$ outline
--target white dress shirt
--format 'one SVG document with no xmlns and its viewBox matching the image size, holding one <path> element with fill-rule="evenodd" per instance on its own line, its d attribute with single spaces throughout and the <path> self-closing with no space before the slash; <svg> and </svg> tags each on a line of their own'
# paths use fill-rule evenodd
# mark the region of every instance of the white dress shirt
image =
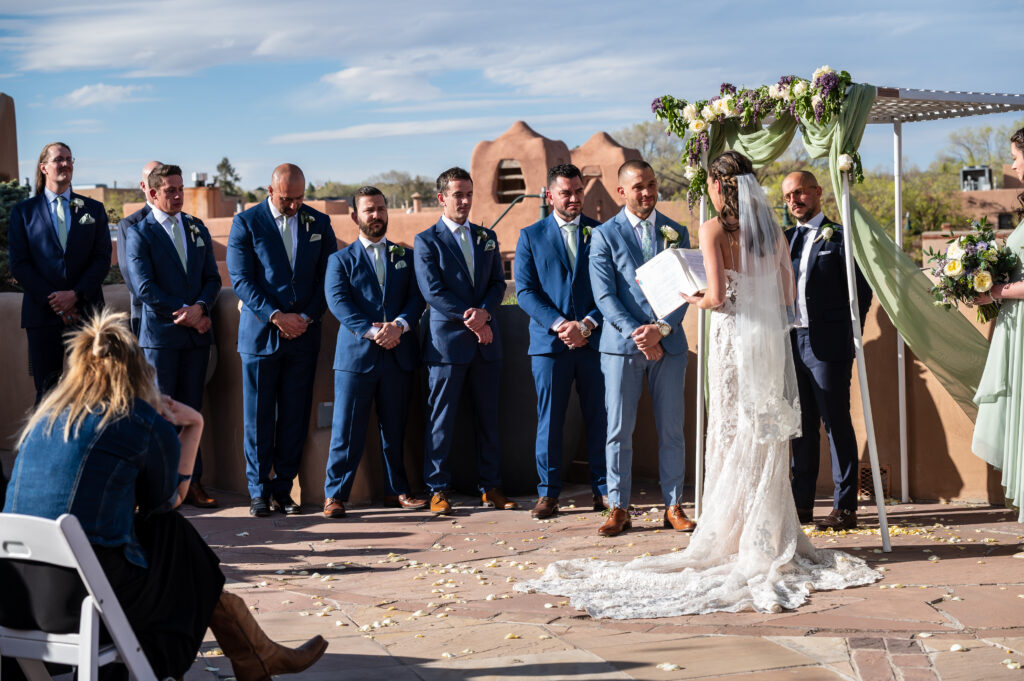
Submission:
<svg viewBox="0 0 1024 681">
<path fill-rule="evenodd" d="M 470 266 L 471 271 L 475 271 L 475 251 L 473 241 L 474 237 L 468 221 L 463 225 L 458 224 L 451 220 L 446 216 L 442 214 L 442 220 L 446 226 L 451 232 L 457 243 L 461 243 L 461 238 L 458 230 L 463 227 L 467 227 L 467 238 L 470 244 L 471 261 Z"/>
<path fill-rule="evenodd" d="M 187 245 L 185 240 L 187 236 L 184 229 L 180 212 L 172 216 L 159 209 L 154 206 L 152 209 L 152 214 L 154 218 L 163 228 L 173 243 L 175 241 L 174 234 L 174 230 L 177 230 L 182 240 L 182 244 L 186 246 L 187 253 Z"/>
<path fill-rule="evenodd" d="M 292 254 L 290 264 L 294 271 L 295 258 L 297 253 L 298 235 L 298 213 L 294 216 L 288 217 L 279 211 L 268 196 L 267 202 L 276 225 L 283 238 L 284 220 L 288 220 L 288 224 L 291 228 L 290 233 L 292 244 L 291 252 Z"/>
<path fill-rule="evenodd" d="M 635 215 L 627 207 L 625 213 L 632 227 L 638 243 L 642 247 L 642 228 L 640 225 L 643 219 Z M 655 247 L 655 251 L 657 251 L 657 246 L 658 234 L 655 230 L 657 211 L 654 209 L 646 219 L 650 226 L 652 241 Z"/>
<path fill-rule="evenodd" d="M 361 232 L 358 237 L 359 241 L 366 250 L 369 257 L 373 262 L 375 257 L 374 250 L 379 249 L 381 259 L 385 264 L 385 272 L 388 255 L 386 239 L 382 237 L 379 241 L 375 242 L 371 240 L 363 234 Z M 363 335 L 364 338 L 371 340 L 375 338 L 381 327 L 371 326 Z M 409 330 L 409 325 L 404 318 L 398 317 L 393 321 L 401 326 L 403 330 L 403 334 Z"/>
<path fill-rule="evenodd" d="M 797 284 L 796 309 L 794 327 L 799 328 L 808 328 L 808 317 L 806 301 L 806 287 L 808 275 L 810 255 L 813 243 L 818 235 L 820 227 L 824 219 L 824 213 L 820 212 L 810 220 L 805 223 L 801 223 L 797 226 L 810 228 L 805 236 L 800 257 L 800 272 Z"/>
<path fill-rule="evenodd" d="M 64 198 L 65 206 L 65 223 L 68 234 L 70 232 L 72 222 L 71 217 L 70 196 L 71 192 L 70 187 L 59 195 L 54 193 L 49 189 L 44 187 L 44 193 L 46 200 L 55 234 L 59 235 L 58 225 L 56 210 L 56 198 L 60 196 Z"/>
<path fill-rule="evenodd" d="M 583 242 L 583 236 L 581 232 L 580 221 L 579 215 L 572 221 L 565 221 L 555 212 L 554 217 L 558 226 L 558 230 L 568 254 L 568 235 L 563 226 L 570 224 L 576 225 L 577 241 L 577 258 L 578 260 L 580 248 Z M 558 328 L 567 320 L 563 317 L 559 316 L 550 328 L 557 333 Z M 592 329 L 597 328 L 598 324 L 592 317 L 586 316 L 583 321 L 589 321 Z"/>
</svg>

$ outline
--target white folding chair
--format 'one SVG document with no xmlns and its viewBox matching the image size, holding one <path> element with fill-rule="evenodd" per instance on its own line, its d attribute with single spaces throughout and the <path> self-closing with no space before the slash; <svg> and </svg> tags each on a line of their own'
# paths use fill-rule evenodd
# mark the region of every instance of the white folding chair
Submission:
<svg viewBox="0 0 1024 681">
<path fill-rule="evenodd" d="M 140 681 L 157 681 L 155 676 L 78 520 L 73 515 L 65 514 L 54 520 L 16 514 L 0 514 L 0 560 L 16 559 L 76 569 L 87 592 L 82 602 L 78 633 L 53 634 L 36 630 L 19 630 L 0 626 L 0 655 L 17 659 L 29 681 L 47 681 L 51 679 L 43 663 L 48 662 L 77 666 L 80 681 L 97 681 L 99 667 L 114 662 L 121 662 L 126 666 L 131 678 Z M 100 621 L 106 626 L 113 643 L 100 646 Z"/>
</svg>

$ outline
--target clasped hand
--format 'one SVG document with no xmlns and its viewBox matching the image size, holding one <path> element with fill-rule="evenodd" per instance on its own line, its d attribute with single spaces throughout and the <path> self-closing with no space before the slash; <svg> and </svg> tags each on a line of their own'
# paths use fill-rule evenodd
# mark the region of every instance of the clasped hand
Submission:
<svg viewBox="0 0 1024 681">
<path fill-rule="evenodd" d="M 302 335 L 308 328 L 309 322 L 299 314 L 279 312 L 272 317 L 271 321 L 279 330 L 283 338 L 288 339 L 292 339 Z"/>
<path fill-rule="evenodd" d="M 490 318 L 490 314 L 485 310 L 481 308 L 468 308 L 464 314 L 464 323 L 466 327 L 476 335 L 480 344 L 485 345 L 490 344 L 493 340 L 493 331 L 487 323 Z"/>
<path fill-rule="evenodd" d="M 61 319 L 65 326 L 78 322 L 79 314 L 76 307 L 77 301 L 77 294 L 73 291 L 67 291 L 56 291 L 51 293 L 48 297 L 48 302 L 51 308 Z"/>
<path fill-rule="evenodd" d="M 396 322 L 376 322 L 371 325 L 378 329 L 373 339 L 375 343 L 385 349 L 391 349 L 397 346 L 401 340 L 401 336 L 404 331 L 404 327 Z"/>
<path fill-rule="evenodd" d="M 203 313 L 202 307 L 197 304 L 185 306 L 172 313 L 172 319 L 174 324 L 193 328 L 200 333 L 204 333 L 210 329 L 211 325 L 211 321 L 209 317 Z"/>
<path fill-rule="evenodd" d="M 582 347 L 588 344 L 589 340 L 583 336 L 579 326 L 579 322 L 566 320 L 558 328 L 556 332 L 560 340 L 567 345 L 570 349 L 574 349 Z"/>
<path fill-rule="evenodd" d="M 638 348 L 648 360 L 657 361 L 663 356 L 664 351 L 661 345 L 661 334 L 656 324 L 647 324 L 639 327 L 633 332 L 632 336 Z"/>
</svg>

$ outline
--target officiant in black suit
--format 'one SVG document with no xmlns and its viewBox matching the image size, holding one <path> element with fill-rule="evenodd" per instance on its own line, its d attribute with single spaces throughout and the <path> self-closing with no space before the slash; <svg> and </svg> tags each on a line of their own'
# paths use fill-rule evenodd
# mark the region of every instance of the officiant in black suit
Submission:
<svg viewBox="0 0 1024 681">
<path fill-rule="evenodd" d="M 792 489 L 800 523 L 813 523 L 813 509 L 819 464 L 819 424 L 823 422 L 829 440 L 835 489 L 832 513 L 817 523 L 817 529 L 851 529 L 857 527 L 858 449 L 850 413 L 850 388 L 854 355 L 853 331 L 851 326 L 842 227 L 825 217 L 821 210 L 822 190 L 812 172 L 801 171 L 788 174 L 782 185 L 784 200 L 799 224 L 787 232 L 797 285 L 794 328 L 791 335 L 802 415 L 802 436 L 792 441 Z M 855 268 L 861 326 L 870 306 L 872 293 L 859 268 Z"/>
</svg>

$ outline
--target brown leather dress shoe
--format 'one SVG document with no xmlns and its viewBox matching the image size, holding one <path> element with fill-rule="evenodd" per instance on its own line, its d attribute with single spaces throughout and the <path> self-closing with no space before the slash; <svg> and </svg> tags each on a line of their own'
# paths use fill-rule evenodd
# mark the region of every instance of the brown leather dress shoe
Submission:
<svg viewBox="0 0 1024 681">
<path fill-rule="evenodd" d="M 483 507 L 511 510 L 518 508 L 518 504 L 506 497 L 502 491 L 497 488 L 493 488 L 483 493 L 481 498 Z"/>
<path fill-rule="evenodd" d="M 559 503 L 557 498 L 552 497 L 542 496 L 531 511 L 531 516 L 538 519 L 544 519 L 549 518 L 557 514 L 559 510 Z"/>
<path fill-rule="evenodd" d="M 667 508 L 664 517 L 664 527 L 674 529 L 677 531 L 689 532 L 695 530 L 696 524 L 693 520 L 688 519 L 681 505 L 677 504 Z"/>
<path fill-rule="evenodd" d="M 608 509 L 610 506 L 609 500 L 607 494 L 603 495 L 593 495 L 593 511 L 600 512 Z"/>
<path fill-rule="evenodd" d="M 833 509 L 831 513 L 825 518 L 816 524 L 816 529 L 822 531 L 830 529 L 835 531 L 855 529 L 857 526 L 856 512 L 845 509 Z"/>
<path fill-rule="evenodd" d="M 384 497 L 383 502 L 385 506 L 402 508 L 412 510 L 417 510 L 425 508 L 430 502 L 405 494 L 394 496 L 388 496 Z"/>
<path fill-rule="evenodd" d="M 325 498 L 323 513 L 326 518 L 335 519 L 346 517 L 347 513 L 343 502 L 332 498 Z"/>
<path fill-rule="evenodd" d="M 218 507 L 218 502 L 207 494 L 199 482 L 191 481 L 185 497 L 183 503 L 202 508 L 214 508 Z"/>
<path fill-rule="evenodd" d="M 436 515 L 448 515 L 452 513 L 452 507 L 447 495 L 447 491 L 438 491 L 433 494 L 430 503 L 430 512 Z"/>
<path fill-rule="evenodd" d="M 631 528 L 631 522 L 627 510 L 621 508 L 613 507 L 606 521 L 598 530 L 598 534 L 602 536 L 611 537 L 616 536 L 625 530 Z"/>
</svg>

